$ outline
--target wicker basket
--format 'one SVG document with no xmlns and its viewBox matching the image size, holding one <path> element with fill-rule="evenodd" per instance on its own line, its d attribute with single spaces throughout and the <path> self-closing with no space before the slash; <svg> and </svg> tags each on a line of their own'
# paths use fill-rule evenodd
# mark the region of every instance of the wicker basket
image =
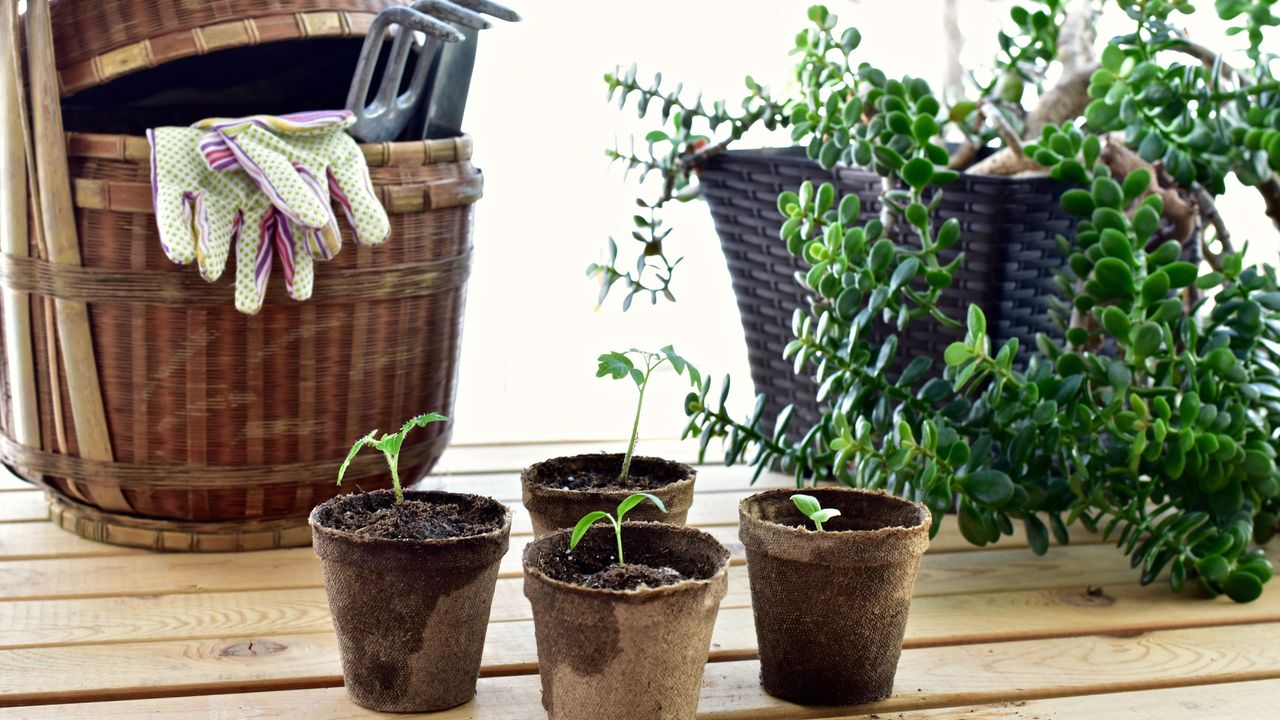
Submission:
<svg viewBox="0 0 1280 720">
<path fill-rule="evenodd" d="M 854 168 L 823 169 L 799 148 L 730 151 L 713 158 L 700 173 L 700 183 L 711 210 L 729 268 L 746 335 L 751 373 L 757 392 L 768 395 L 765 417 L 775 417 L 788 403 L 795 406 L 792 431 L 804 433 L 820 416 L 815 398 L 816 386 L 809 374 L 794 374 L 791 362 L 782 360 L 782 349 L 791 338 L 791 319 L 794 309 L 808 307 L 809 295 L 796 279 L 796 273 L 807 270 L 802 261 L 788 253 L 779 236 L 782 219 L 777 209 L 778 193 L 797 189 L 804 180 L 834 183 L 840 193 L 859 195 L 865 213 L 879 211 L 880 177 L 870 172 Z M 963 175 L 946 189 L 937 216 L 958 219 L 962 226 L 961 241 L 942 255 L 945 262 L 962 250 L 966 258 L 940 304 L 951 317 L 963 318 L 969 304 L 976 303 L 986 312 L 993 345 L 1017 336 L 1025 349 L 1039 332 L 1056 332 L 1048 314 L 1050 296 L 1057 292 L 1052 273 L 1065 262 L 1053 237 L 1072 228 L 1073 219 L 1060 208 L 1058 200 L 1065 187 L 1047 178 L 1011 178 Z M 945 347 L 963 334 L 927 318 L 913 323 L 900 337 L 897 367 L 920 354 L 940 358 Z"/>
<path fill-rule="evenodd" d="M 335 495 L 334 472 L 352 441 L 374 427 L 391 427 L 420 410 L 451 412 L 467 274 L 470 265 L 472 204 L 481 194 L 481 177 L 469 163 L 471 143 L 466 139 L 366 146 L 372 178 L 392 221 L 393 240 L 379 249 L 348 245 L 333 261 L 318 265 L 314 297 L 302 304 L 288 299 L 280 272 L 273 275 L 263 311 L 248 318 L 233 308 L 231 277 L 208 285 L 190 268 L 171 264 L 159 246 L 152 214 L 146 140 L 138 137 L 71 134 L 69 148 L 84 267 L 70 271 L 39 260 L 6 258 L 0 269 L 0 284 L 10 289 L 87 303 L 115 463 L 81 460 L 73 428 L 57 428 L 54 412 L 41 412 L 42 445 L 58 452 L 32 450 L 4 438 L 4 457 L 30 477 L 44 476 L 51 489 L 81 504 L 112 513 L 197 522 L 254 521 L 289 517 L 302 524 L 313 505 Z M 444 449 L 447 425 L 436 425 L 411 436 L 403 457 L 406 478 L 425 472 Z M 44 303 L 33 303 L 39 405 L 52 407 Z M 381 458 L 370 454 L 353 466 L 351 486 L 369 489 L 388 485 Z M 61 417 L 71 418 L 71 406 L 63 393 Z"/>
<path fill-rule="evenodd" d="M 347 232 L 344 252 L 317 267 L 313 297 L 304 303 L 290 300 L 277 267 L 262 312 L 249 318 L 234 310 L 231 271 L 214 285 L 166 259 L 157 238 L 149 181 L 149 148 L 139 129 L 234 112 L 278 112 L 341 106 L 346 80 L 335 82 L 330 62 L 350 67 L 374 12 L 399 0 L 222 0 L 213 3 L 148 0 L 61 0 L 52 13 L 59 87 L 53 89 L 54 61 L 47 39 L 31 73 L 44 96 L 81 90 L 64 101 L 67 162 L 44 166 L 53 175 L 69 175 L 72 202 L 52 203 L 41 194 L 46 214 L 74 227 L 75 261 L 61 264 L 46 256 L 49 223 L 40 239 L 33 231 L 28 255 L 0 253 L 0 297 L 29 299 L 32 371 L 10 378 L 7 345 L 3 357 L 5 396 L 34 384 L 36 417 L 18 422 L 10 402 L 0 414 L 0 457 L 21 475 L 47 488 L 54 522 L 85 537 L 120 544 L 170 550 L 244 550 L 307 544 L 306 517 L 313 506 L 337 494 L 336 469 L 354 440 L 375 427 L 392 428 L 416 412 L 452 412 L 466 282 L 470 268 L 473 204 L 482 194 L 482 175 L 472 166 L 470 138 L 364 145 L 374 187 L 391 218 L 392 239 L 381 248 L 356 247 Z M 401 455 L 402 476 L 410 480 L 430 469 L 448 442 L 448 425 L 438 424 L 411 435 Z M 372 454 L 356 459 L 346 488 L 372 489 L 390 486 L 383 459 Z M 84 333 L 73 338 L 62 331 L 69 312 L 81 309 L 68 329 Z M 231 65 L 241 68 L 228 85 L 222 71 Z M 289 62 L 262 63 L 271 54 Z M 280 91 L 262 93 L 264 81 Z"/>
</svg>

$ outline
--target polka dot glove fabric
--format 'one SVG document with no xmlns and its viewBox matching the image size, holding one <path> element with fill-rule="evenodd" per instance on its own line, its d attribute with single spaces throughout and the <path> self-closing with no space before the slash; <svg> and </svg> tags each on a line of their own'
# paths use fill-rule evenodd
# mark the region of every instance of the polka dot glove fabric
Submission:
<svg viewBox="0 0 1280 720">
<path fill-rule="evenodd" d="M 241 169 L 248 173 L 276 208 L 299 225 L 321 230 L 314 238 L 319 241 L 309 249 L 316 259 L 329 259 L 341 249 L 331 200 L 336 200 L 343 209 L 357 242 L 373 246 L 384 242 L 390 233 L 389 220 L 374 191 L 363 155 L 356 143 L 345 131 L 355 120 L 349 111 L 318 111 L 280 116 L 254 116 L 237 119 L 214 118 L 199 122 L 194 126 L 207 131 L 201 142 L 201 150 L 210 168 L 217 170 Z"/>
<path fill-rule="evenodd" d="M 197 263 L 201 276 L 212 283 L 223 274 L 233 241 L 236 247 L 235 305 L 239 311 L 252 315 L 261 308 L 274 258 L 279 255 L 289 295 L 298 301 L 308 299 L 312 292 L 314 267 L 308 245 L 316 242 L 317 230 L 300 225 L 278 211 L 245 171 L 213 171 L 198 148 L 203 132 L 194 128 L 160 127 L 147 132 L 151 150 L 151 179 L 157 226 L 163 250 L 172 261 L 181 264 Z"/>
</svg>

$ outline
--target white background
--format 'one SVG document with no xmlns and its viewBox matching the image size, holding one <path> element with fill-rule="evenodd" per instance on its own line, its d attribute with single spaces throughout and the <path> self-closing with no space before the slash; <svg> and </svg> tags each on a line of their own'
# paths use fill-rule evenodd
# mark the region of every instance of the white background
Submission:
<svg viewBox="0 0 1280 720">
<path fill-rule="evenodd" d="M 616 297 L 595 309 L 596 288 L 583 270 L 600 255 L 611 234 L 626 250 L 637 187 L 609 165 L 603 149 L 654 126 L 606 102 L 603 73 L 635 61 L 644 80 L 661 70 L 666 85 L 683 80 L 690 96 L 700 88 L 707 98 L 740 98 L 747 73 L 781 92 L 789 80 L 793 37 L 805 24 L 806 1 L 663 0 L 590 2 L 510 0 L 526 19 L 518 25 L 497 24 L 482 35 L 465 125 L 476 141 L 475 161 L 485 172 L 485 198 L 477 205 L 475 270 L 471 280 L 455 427 L 455 442 L 619 438 L 629 430 L 635 392 L 629 384 L 594 378 L 596 355 L 611 349 L 655 348 L 670 343 L 712 376 L 735 376 L 734 411 L 745 414 L 752 397 L 738 312 L 706 205 L 697 201 L 667 215 L 677 229 L 667 242 L 673 253 L 686 255 L 675 285 L 679 303 L 638 303 L 624 315 Z M 939 88 L 946 63 L 941 0 L 866 0 L 828 3 L 833 12 L 862 31 L 861 56 L 889 73 L 921 75 Z M 994 54 L 996 29 L 1007 22 L 1009 2 L 959 0 L 965 65 L 979 68 Z M 1234 192 L 1221 206 L 1239 240 L 1253 238 L 1251 260 L 1274 260 L 1276 237 L 1252 191 Z M 667 374 L 657 377 L 647 399 L 642 437 L 677 435 L 683 423 L 680 401 L 687 389 L 683 379 Z M 1220 37 L 1210 1 L 1187 21 L 1200 42 L 1219 47 L 1239 46 Z M 1130 28 L 1112 3 L 1105 3 L 1110 20 L 1099 31 L 1101 40 Z M 740 147 L 787 144 L 786 136 L 752 136 Z"/>
</svg>

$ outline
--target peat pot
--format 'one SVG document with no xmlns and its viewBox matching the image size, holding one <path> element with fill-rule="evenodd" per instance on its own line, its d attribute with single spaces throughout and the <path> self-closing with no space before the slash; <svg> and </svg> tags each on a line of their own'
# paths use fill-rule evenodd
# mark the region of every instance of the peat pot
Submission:
<svg viewBox="0 0 1280 720">
<path fill-rule="evenodd" d="M 691 528 L 648 522 L 623 523 L 624 554 L 628 567 L 635 565 L 674 569 L 685 578 L 670 585 L 623 590 L 593 588 L 582 585 L 581 574 L 610 568 L 615 558 L 614 528 L 604 523 L 592 527 L 572 553 L 568 550 L 570 530 L 551 533 L 531 542 L 524 552 L 524 590 L 532 605 L 543 694 L 541 698 L 551 720 L 691 720 L 696 714 L 702 677 L 718 607 L 727 590 L 728 550 L 707 533 Z"/>
<path fill-rule="evenodd" d="M 649 502 L 642 503 L 627 513 L 629 519 L 683 525 L 693 501 L 696 471 L 689 465 L 653 457 L 632 457 L 628 482 L 620 485 L 616 481 L 624 457 L 620 453 L 588 454 L 555 458 L 529 466 L 521 475 L 523 504 L 531 514 L 535 537 L 563 528 L 571 528 L 585 515 L 596 510 L 613 511 L 620 502 L 633 493 L 645 491 L 662 499 L 667 509 L 666 514 Z"/>
<path fill-rule="evenodd" d="M 394 494 L 386 489 L 367 493 L 339 496 L 317 506 L 310 516 L 315 552 L 320 557 L 329 605 L 337 635 L 346 688 L 353 701 L 371 710 L 397 712 L 430 712 L 459 705 L 473 698 L 501 559 L 508 549 L 512 511 L 492 498 L 436 491 L 405 492 L 406 507 L 414 503 L 443 519 L 437 526 L 454 529 L 461 522 L 480 532 L 420 540 L 382 537 L 343 527 L 343 515 L 394 510 L 401 521 L 407 516 L 394 503 Z"/>
<path fill-rule="evenodd" d="M 809 705 L 847 705 L 873 701 L 891 694 L 917 569 L 928 544 L 931 515 L 925 506 L 878 492 L 832 487 L 806 490 L 826 508 L 838 508 L 842 514 L 824 523 L 824 532 L 813 531 L 811 522 L 792 504 L 792 489 L 769 490 L 744 499 L 739 505 L 740 537 L 746 552 L 763 687 L 770 694 L 789 701 Z"/>
</svg>

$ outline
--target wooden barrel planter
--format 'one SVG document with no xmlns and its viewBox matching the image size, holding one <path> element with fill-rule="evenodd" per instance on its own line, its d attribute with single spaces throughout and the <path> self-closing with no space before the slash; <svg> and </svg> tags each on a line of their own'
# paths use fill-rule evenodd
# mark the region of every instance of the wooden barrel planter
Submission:
<svg viewBox="0 0 1280 720">
<path fill-rule="evenodd" d="M 337 494 L 336 469 L 354 440 L 374 428 L 390 429 L 422 410 L 452 413 L 466 283 L 470 266 L 473 204 L 482 194 L 482 175 L 472 166 L 470 138 L 363 145 L 376 191 L 390 215 L 392 234 L 379 248 L 356 246 L 343 224 L 344 248 L 331 262 L 317 263 L 314 296 L 304 303 L 290 300 L 277 266 L 260 313 L 244 316 L 233 308 L 233 271 L 210 285 L 191 267 L 170 263 L 159 245 L 149 183 L 149 148 L 140 128 L 174 123 L 164 112 L 111 105 L 110 84 L 67 99 L 68 161 L 74 209 L 81 264 L 53 264 L 33 237 L 28 258 L 0 254 L 0 289 L 30 297 L 39 443 L 18 443 L 12 411 L 0 412 L 0 457 L 20 475 L 47 488 L 54 522 L 87 538 L 118 544 L 179 551 L 230 551 L 308 544 L 307 515 L 315 505 Z M 179 14 L 156 26 L 149 14 L 158 3 L 64 2 L 55 4 L 54 37 L 75 47 L 58 61 L 66 90 L 69 70 L 82 66 L 109 67 L 113 52 L 142 44 L 156 61 L 164 37 L 205 37 L 201 52 L 209 52 L 210 27 L 232 22 L 251 36 L 216 48 L 258 43 L 274 27 L 309 28 L 326 16 L 357 49 L 368 18 L 389 1 L 162 3 Z M 110 450 L 108 459 L 90 459 L 81 451 L 71 397 L 85 388 L 70 385 L 53 315 L 57 303 L 84 303 Z M 414 479 L 435 464 L 448 440 L 447 423 L 411 435 L 401 456 L 402 477 Z M 147 36 L 113 37 L 114 46 L 68 40 L 68 29 L 90 21 L 138 28 L 129 18 L 148 17 Z M 382 458 L 366 454 L 347 473 L 346 490 L 390 487 Z M 257 19 L 234 19 L 240 5 L 258 10 Z M 165 70 L 141 63 L 132 79 Z M 5 376 L 6 396 L 22 380 Z M 345 78 L 326 82 L 345 93 Z M 313 102 L 341 107 L 326 95 Z M 97 123 L 112 132 L 85 132 Z M 199 109 L 219 109 L 215 99 Z"/>
</svg>

